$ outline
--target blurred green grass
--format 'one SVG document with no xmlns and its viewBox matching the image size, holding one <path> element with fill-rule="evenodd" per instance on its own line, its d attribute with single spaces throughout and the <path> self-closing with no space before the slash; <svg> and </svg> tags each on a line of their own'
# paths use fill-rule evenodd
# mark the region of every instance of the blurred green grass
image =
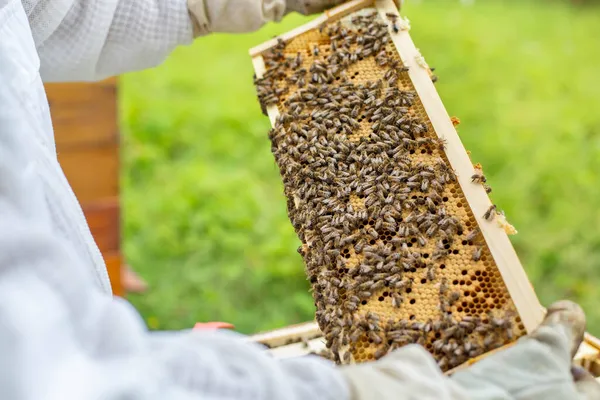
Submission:
<svg viewBox="0 0 600 400">
<path fill-rule="evenodd" d="M 123 79 L 122 106 L 124 169 L 123 174 L 125 251 L 128 262 L 148 280 L 152 288 L 146 295 L 129 297 L 153 329 L 190 328 L 196 321 L 225 320 L 234 323 L 240 331 L 248 333 L 312 319 L 314 308 L 297 250 L 299 242 L 287 218 L 281 184 L 267 137 L 269 122 L 260 112 L 252 83 L 253 72 L 247 49 L 306 21 L 300 16 L 290 16 L 282 23 L 248 35 L 215 35 L 198 40 L 193 46 L 178 49 L 161 67 L 128 75 Z M 482 163 L 494 191 L 491 196 L 521 232 L 512 240 L 543 304 L 563 297 L 579 301 L 588 313 L 591 332 L 600 333 L 600 309 L 597 305 L 600 282 L 600 96 L 598 37 L 600 8 L 576 8 L 564 3 L 507 2 L 487 1 L 464 7 L 457 1 L 430 1 L 406 4 L 405 12 L 412 21 L 412 37 L 440 78 L 437 87 L 450 114 L 461 117 L 459 132 L 474 161 Z"/>
</svg>

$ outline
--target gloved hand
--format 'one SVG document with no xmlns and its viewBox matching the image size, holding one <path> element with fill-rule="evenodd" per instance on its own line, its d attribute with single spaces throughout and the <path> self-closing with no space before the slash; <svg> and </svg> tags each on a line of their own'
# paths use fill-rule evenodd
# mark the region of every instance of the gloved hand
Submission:
<svg viewBox="0 0 600 400">
<path fill-rule="evenodd" d="M 563 301 L 551 306 L 545 319 L 538 329 L 530 335 L 521 339 L 513 346 L 488 357 L 448 378 L 443 375 L 430 355 L 422 347 L 414 345 L 407 346 L 375 362 L 339 368 L 349 384 L 352 400 L 365 400 L 369 399 L 390 400 L 426 399 L 447 400 L 585 400 L 600 399 L 600 385 L 586 372 L 577 368 L 571 368 L 572 359 L 583 338 L 585 327 L 585 316 L 580 307 L 571 302 Z"/>
<path fill-rule="evenodd" d="M 219 32 L 238 33 L 255 31 L 265 23 L 271 21 L 280 21 L 285 14 L 294 11 L 306 14 L 318 12 L 343 2 L 343 0 L 187 0 L 188 7 L 193 24 L 195 37 L 207 34 L 211 32 Z"/>
<path fill-rule="evenodd" d="M 199 36 L 214 32 L 226 32 L 233 33 L 250 32 L 258 29 L 265 23 L 271 21 L 280 21 L 283 16 L 290 12 L 298 12 L 307 15 L 320 12 L 342 3 L 347 0 L 187 0 L 188 6 L 194 27 L 194 36 Z M 402 0 L 394 0 L 399 7 Z"/>
<path fill-rule="evenodd" d="M 568 301 L 561 301 L 551 306 L 548 310 L 545 320 L 532 334 L 522 339 L 514 346 L 482 360 L 468 368 L 455 374 L 451 379 L 467 391 L 470 399 L 567 400 L 600 399 L 600 386 L 588 372 L 578 367 L 571 368 L 572 359 L 583 339 L 586 324 L 583 310 L 577 305 Z"/>
</svg>

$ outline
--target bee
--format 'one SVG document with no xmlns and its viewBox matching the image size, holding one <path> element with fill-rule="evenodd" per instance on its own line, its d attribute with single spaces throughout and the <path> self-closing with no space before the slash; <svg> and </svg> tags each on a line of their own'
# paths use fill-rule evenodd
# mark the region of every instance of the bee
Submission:
<svg viewBox="0 0 600 400">
<path fill-rule="evenodd" d="M 392 304 L 395 308 L 399 308 L 401 305 L 403 301 L 403 297 L 399 294 L 397 293 L 393 293 L 392 296 Z"/>
<path fill-rule="evenodd" d="M 447 357 L 442 357 L 437 363 L 439 368 L 443 370 L 449 366 L 448 359 Z"/>
<path fill-rule="evenodd" d="M 496 205 L 493 205 L 489 207 L 489 208 L 482 217 L 487 220 L 492 220 L 496 213 L 497 207 Z"/>
<path fill-rule="evenodd" d="M 481 320 L 477 317 L 473 316 L 464 316 L 461 321 L 468 322 L 466 323 L 478 324 L 480 321 Z"/>
<path fill-rule="evenodd" d="M 354 246 L 354 250 L 356 254 L 361 253 L 361 252 L 365 245 L 365 243 L 363 239 L 359 239 L 359 240 Z"/>
<path fill-rule="evenodd" d="M 496 318 L 492 318 L 490 322 L 494 328 L 495 327 L 502 328 L 507 326 L 511 326 L 511 325 L 510 321 L 506 319 Z"/>
<path fill-rule="evenodd" d="M 426 276 L 429 281 L 431 281 L 435 280 L 436 274 L 436 269 L 434 265 L 432 264 L 431 263 L 427 270 L 427 274 Z"/>
<path fill-rule="evenodd" d="M 443 338 L 447 339 L 453 337 L 457 331 L 458 330 L 458 326 L 456 325 L 452 326 L 451 326 L 445 329 L 442 334 L 443 336 Z"/>
<path fill-rule="evenodd" d="M 492 192 L 492 188 L 489 185 L 485 184 L 483 186 L 487 194 L 491 193 Z"/>
<path fill-rule="evenodd" d="M 482 184 L 486 183 L 487 181 L 486 177 L 481 173 L 476 173 L 471 176 L 471 180 L 473 183 L 477 183 Z"/>
<path fill-rule="evenodd" d="M 342 238 L 341 238 L 340 242 L 340 246 L 344 246 L 349 243 L 353 242 L 355 240 L 360 236 L 360 232 L 358 232 Z"/>
<path fill-rule="evenodd" d="M 478 228 L 476 228 L 468 234 L 465 239 L 465 240 L 469 242 L 473 242 L 478 236 L 480 233 L 480 229 Z"/>
<path fill-rule="evenodd" d="M 462 347 L 457 347 L 454 351 L 454 355 L 457 357 L 461 357 L 464 353 L 464 348 Z"/>
<path fill-rule="evenodd" d="M 453 305 L 460 297 L 460 292 L 456 291 L 455 291 L 451 293 L 449 297 L 449 301 L 450 305 Z"/>
<path fill-rule="evenodd" d="M 369 331 L 378 331 L 379 329 L 378 321 L 372 321 L 367 324 L 367 326 Z"/>
<path fill-rule="evenodd" d="M 351 343 L 356 343 L 360 338 L 360 337 L 362 334 L 363 333 L 361 328 L 359 327 L 356 328 L 352 330 L 351 333 L 349 337 Z"/>
<path fill-rule="evenodd" d="M 428 237 L 432 237 L 438 231 L 439 227 L 437 224 L 433 224 L 427 229 L 426 234 Z"/>
<path fill-rule="evenodd" d="M 436 331 L 440 331 L 442 329 L 442 325 L 443 325 L 442 321 L 438 320 L 437 320 L 432 323 L 432 330 L 438 332 Z"/>
<path fill-rule="evenodd" d="M 442 280 L 440 284 L 439 291 L 441 295 L 443 295 L 448 291 L 448 287 L 447 280 L 446 278 L 442 278 Z"/>
<path fill-rule="evenodd" d="M 483 344 L 484 348 L 488 349 L 492 348 L 497 347 L 495 344 L 496 340 L 496 336 L 494 334 L 490 334 L 484 339 Z"/>
<path fill-rule="evenodd" d="M 370 227 L 367 231 L 367 232 L 372 238 L 377 239 L 378 239 L 379 236 L 375 229 L 371 228 Z"/>
<path fill-rule="evenodd" d="M 376 282 L 370 286 L 369 290 L 374 291 L 375 291 L 384 287 L 385 283 L 385 281 L 381 280 L 377 282 Z"/>
<path fill-rule="evenodd" d="M 330 352 L 339 357 L 339 345 L 336 340 L 329 347 L 328 345 Z"/>
<path fill-rule="evenodd" d="M 473 255 L 472 257 L 473 261 L 479 261 L 481 258 L 483 250 L 483 247 L 479 246 L 475 248 L 474 252 L 473 250 Z"/>
<path fill-rule="evenodd" d="M 373 343 L 377 344 L 381 344 L 383 340 L 382 339 L 377 333 L 373 331 L 369 331 L 368 334 L 369 339 L 373 341 Z"/>
<path fill-rule="evenodd" d="M 436 352 L 440 352 L 445 344 L 445 342 L 443 339 L 439 339 L 433 342 L 433 348 Z"/>
<path fill-rule="evenodd" d="M 490 329 L 489 325 L 479 325 L 475 328 L 475 332 L 479 333 L 480 334 L 486 334 L 488 333 Z"/>
<path fill-rule="evenodd" d="M 339 326 L 335 326 L 328 332 L 328 336 L 332 338 L 335 338 L 340 335 L 341 331 L 341 329 Z"/>
<path fill-rule="evenodd" d="M 351 353 L 348 351 L 346 351 L 343 356 L 342 359 L 344 363 L 345 364 L 349 364 L 351 360 Z"/>
<path fill-rule="evenodd" d="M 373 279 L 378 281 L 380 280 L 384 282 L 385 284 L 385 277 L 388 275 L 385 273 L 378 273 L 373 275 Z M 385 268 L 381 267 L 380 269 L 378 265 L 378 270 L 382 270 Z"/>
<path fill-rule="evenodd" d="M 431 260 L 434 261 L 440 260 L 449 254 L 449 251 L 445 249 L 441 250 L 440 249 L 436 249 L 432 254 Z"/>
<path fill-rule="evenodd" d="M 468 341 L 464 343 L 463 346 L 464 351 L 468 354 L 469 353 L 473 350 L 475 349 L 475 345 L 474 345 L 469 341 Z"/>
<path fill-rule="evenodd" d="M 340 253 L 340 251 L 336 249 L 329 249 L 331 250 L 327 250 L 327 255 L 331 257 L 339 257 Z M 328 243 L 332 243 L 330 242 L 328 241 Z"/>
<path fill-rule="evenodd" d="M 366 319 L 369 320 L 378 321 L 380 320 L 379 316 L 371 311 L 368 311 L 365 316 Z"/>
<path fill-rule="evenodd" d="M 512 341 L 514 339 L 514 335 L 512 327 L 508 327 L 510 328 L 506 328 L 506 336 L 508 340 Z"/>
<path fill-rule="evenodd" d="M 373 272 L 373 267 L 365 264 L 361 264 L 359 267 L 359 273 L 363 275 L 367 275 Z"/>
</svg>

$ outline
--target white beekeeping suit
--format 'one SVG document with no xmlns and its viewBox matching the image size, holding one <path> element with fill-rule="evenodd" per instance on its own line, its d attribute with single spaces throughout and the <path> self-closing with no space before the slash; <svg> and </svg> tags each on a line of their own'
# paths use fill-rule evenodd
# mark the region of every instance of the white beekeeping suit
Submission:
<svg viewBox="0 0 600 400">
<path fill-rule="evenodd" d="M 573 305 L 554 312 L 538 335 L 513 348 L 517 350 L 496 356 L 450 379 L 444 377 L 423 347 L 409 346 L 377 362 L 354 367 L 338 368 L 315 357 L 280 362 L 272 359 L 259 347 L 245 343 L 234 333 L 148 332 L 138 314 L 125 300 L 112 298 L 106 271 L 76 199 L 57 162 L 51 123 L 42 81 L 90 80 L 158 64 L 175 46 L 190 42 L 194 36 L 214 31 L 241 31 L 255 29 L 268 20 L 278 20 L 288 11 L 311 12 L 335 1 L 231 0 L 150 0 L 0 0 L 0 400 L 162 400 L 183 399 L 330 400 L 487 399 L 583 399 L 584 387 L 595 393 L 586 375 L 575 386 L 569 372 L 570 348 L 579 341 L 583 327 L 581 311 Z M 544 384 L 550 376 L 555 386 Z"/>
</svg>

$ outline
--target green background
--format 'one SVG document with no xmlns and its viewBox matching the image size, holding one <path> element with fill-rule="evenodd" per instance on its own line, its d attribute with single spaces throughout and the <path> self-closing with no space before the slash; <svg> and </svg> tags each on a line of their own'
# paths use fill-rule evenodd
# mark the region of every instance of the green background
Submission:
<svg viewBox="0 0 600 400">
<path fill-rule="evenodd" d="M 272 24 L 251 35 L 215 35 L 199 39 L 194 45 L 178 49 L 161 67 L 125 76 L 122 80 L 124 227 L 125 253 L 129 262 L 152 286 L 146 294 L 129 296 L 153 330 L 190 328 L 196 321 L 223 320 L 234 323 L 240 332 L 249 333 L 310 320 L 315 310 L 297 250 L 299 243 L 286 215 L 282 186 L 267 137 L 270 122 L 261 114 L 252 83 L 253 70 L 247 49 L 307 21 L 306 17 L 288 16 L 280 25 Z M 408 1 L 403 13 L 411 19 L 413 40 L 441 80 L 436 84 L 449 113 L 462 119 L 458 131 L 474 162 L 481 162 L 493 190 L 492 197 L 520 232 L 511 239 L 543 304 L 564 298 L 576 300 L 587 310 L 591 333 L 600 334 L 600 268 L 600 110 L 600 8 L 575 6 L 567 2 L 525 1 L 477 1 L 470 5 L 456 1 Z"/>
</svg>

